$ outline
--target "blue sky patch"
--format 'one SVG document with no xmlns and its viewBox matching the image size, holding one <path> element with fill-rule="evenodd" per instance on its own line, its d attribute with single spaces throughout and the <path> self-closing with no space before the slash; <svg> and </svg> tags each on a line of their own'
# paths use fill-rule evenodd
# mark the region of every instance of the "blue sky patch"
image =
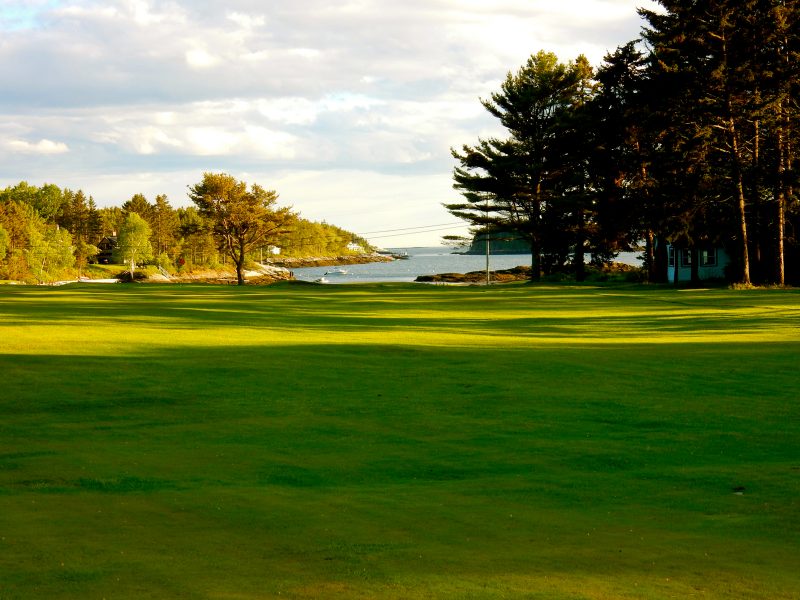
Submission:
<svg viewBox="0 0 800 600">
<path fill-rule="evenodd" d="M 51 1 L 28 2 L 4 2 L 0 7 L 0 30 L 9 31 L 31 29 L 35 28 L 40 25 L 40 17 L 42 13 L 57 7 L 63 3 L 58 0 L 49 0 Z"/>
</svg>

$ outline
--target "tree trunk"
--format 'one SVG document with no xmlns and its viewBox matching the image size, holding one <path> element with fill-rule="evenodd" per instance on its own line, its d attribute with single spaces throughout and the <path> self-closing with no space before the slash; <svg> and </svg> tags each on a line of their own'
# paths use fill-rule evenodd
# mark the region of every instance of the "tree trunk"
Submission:
<svg viewBox="0 0 800 600">
<path fill-rule="evenodd" d="M 657 281 L 655 273 L 655 252 L 654 247 L 655 237 L 652 230 L 648 230 L 646 234 L 645 243 L 645 267 L 647 274 L 647 280 L 651 283 Z"/>
<path fill-rule="evenodd" d="M 789 119 L 784 118 L 785 114 L 785 110 L 782 102 L 779 109 L 779 114 L 777 131 L 778 169 L 778 179 L 777 202 L 778 206 L 777 239 L 777 277 L 779 285 L 785 285 L 785 224 L 786 202 L 787 196 L 786 189 L 787 141 L 785 135 L 789 133 L 785 130 L 785 126 Z"/>
<path fill-rule="evenodd" d="M 530 225 L 532 233 L 530 234 L 531 254 L 531 274 L 530 281 L 537 282 L 541 280 L 541 243 L 539 238 L 540 232 L 541 201 L 542 185 L 541 180 L 537 180 L 535 188 L 535 199 L 533 202 L 532 211 L 529 220 L 531 221 Z"/>
<path fill-rule="evenodd" d="M 749 285 L 751 281 L 746 215 L 746 203 L 741 153 L 740 149 L 733 102 L 733 93 L 730 88 L 730 73 L 727 40 L 727 35 L 722 36 L 723 65 L 725 72 L 725 104 L 727 127 L 730 138 L 730 151 L 733 170 L 733 176 L 737 193 L 739 226 L 741 238 L 742 283 Z"/>
<path fill-rule="evenodd" d="M 530 246 L 531 244 L 531 271 L 530 280 L 534 282 L 540 281 L 541 277 L 541 251 L 539 243 L 531 239 Z"/>
<path fill-rule="evenodd" d="M 667 242 L 662 238 L 655 236 L 654 239 L 654 277 L 653 281 L 659 283 L 667 283 L 669 280 L 668 253 Z"/>
<path fill-rule="evenodd" d="M 246 258 L 246 245 L 244 239 L 240 239 L 239 242 L 237 258 L 236 262 L 237 278 L 237 285 L 241 286 L 245 285 L 244 270 L 244 266 Z"/>
<path fill-rule="evenodd" d="M 748 244 L 746 216 L 746 206 L 741 176 L 737 185 L 739 198 L 738 205 L 741 237 L 742 283 L 748 285 L 751 283 L 750 274 L 750 266 Z"/>
<path fill-rule="evenodd" d="M 232 257 L 234 261 L 236 270 L 237 278 L 237 285 L 241 286 L 245 285 L 245 282 L 243 270 L 244 270 L 245 254 L 243 244 L 240 243 L 233 256 Z"/>
<path fill-rule="evenodd" d="M 785 223 L 786 201 L 783 189 L 781 189 L 778 199 L 778 255 L 777 259 L 778 275 L 778 282 L 781 286 L 785 285 L 785 233 Z"/>
<path fill-rule="evenodd" d="M 741 165 L 741 160 L 738 145 L 738 135 L 735 126 L 734 120 L 731 115 L 729 118 L 729 131 L 731 136 L 732 154 L 736 187 L 738 199 L 738 215 L 741 240 L 742 280 L 743 284 L 748 285 L 751 283 L 750 272 L 750 267 L 746 213 L 746 203 L 742 170 Z"/>
<path fill-rule="evenodd" d="M 243 266 L 242 262 L 237 261 L 236 263 L 237 281 L 237 285 L 241 286 L 245 285 L 245 279 L 243 273 Z"/>
</svg>

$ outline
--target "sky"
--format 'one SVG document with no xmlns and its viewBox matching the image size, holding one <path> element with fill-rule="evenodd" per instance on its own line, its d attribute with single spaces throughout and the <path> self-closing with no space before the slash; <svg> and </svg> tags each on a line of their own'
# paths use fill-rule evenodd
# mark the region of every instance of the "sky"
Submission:
<svg viewBox="0 0 800 600">
<path fill-rule="evenodd" d="M 50 183 L 91 194 L 98 206 L 118 206 L 138 192 L 151 199 L 165 193 L 174 207 L 190 205 L 186 188 L 199 182 L 204 172 L 222 172 L 280 193 L 279 204 L 292 207 L 305 218 L 336 224 L 383 247 L 438 245 L 445 234 L 465 234 L 468 229 L 441 206 L 460 199 L 451 182 L 455 162 L 449 150 L 504 132 L 479 103 L 499 89 L 502 80 L 539 50 L 553 51 L 564 63 L 583 53 L 597 67 L 606 53 L 639 36 L 641 24 L 636 7 L 654 8 L 652 0 L 251 0 L 0 0 L 0 186 Z"/>
</svg>

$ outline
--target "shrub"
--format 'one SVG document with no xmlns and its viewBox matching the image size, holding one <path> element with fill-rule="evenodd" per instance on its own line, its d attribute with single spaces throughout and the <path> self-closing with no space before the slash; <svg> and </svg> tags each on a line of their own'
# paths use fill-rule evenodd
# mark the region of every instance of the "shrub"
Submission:
<svg viewBox="0 0 800 600">
<path fill-rule="evenodd" d="M 138 282 L 143 281 L 147 279 L 147 274 L 140 270 L 134 272 L 134 276 L 131 278 L 131 272 L 127 270 L 120 273 L 116 276 L 119 281 L 123 283 L 127 283 Z"/>
</svg>

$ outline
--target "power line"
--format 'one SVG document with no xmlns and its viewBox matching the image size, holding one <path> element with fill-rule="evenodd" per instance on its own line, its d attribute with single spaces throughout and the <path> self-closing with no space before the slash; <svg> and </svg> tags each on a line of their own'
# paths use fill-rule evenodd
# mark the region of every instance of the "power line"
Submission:
<svg viewBox="0 0 800 600">
<path fill-rule="evenodd" d="M 445 231 L 457 229 L 461 229 L 463 227 L 461 225 L 457 226 L 446 227 L 439 229 L 434 229 L 423 231 L 412 232 L 402 233 L 397 233 L 388 235 L 374 236 L 370 236 L 370 239 L 381 239 L 395 237 L 399 237 L 411 235 L 414 235 L 418 233 L 432 233 L 441 231 Z"/>
<path fill-rule="evenodd" d="M 450 222 L 452 223 L 436 224 L 421 226 L 395 229 L 374 231 L 370 232 L 359 233 L 355 234 L 363 236 L 372 234 L 383 233 L 388 233 L 402 231 L 406 231 L 424 229 L 435 227 L 439 227 L 461 225 L 466 225 L 463 223 Z"/>
</svg>

